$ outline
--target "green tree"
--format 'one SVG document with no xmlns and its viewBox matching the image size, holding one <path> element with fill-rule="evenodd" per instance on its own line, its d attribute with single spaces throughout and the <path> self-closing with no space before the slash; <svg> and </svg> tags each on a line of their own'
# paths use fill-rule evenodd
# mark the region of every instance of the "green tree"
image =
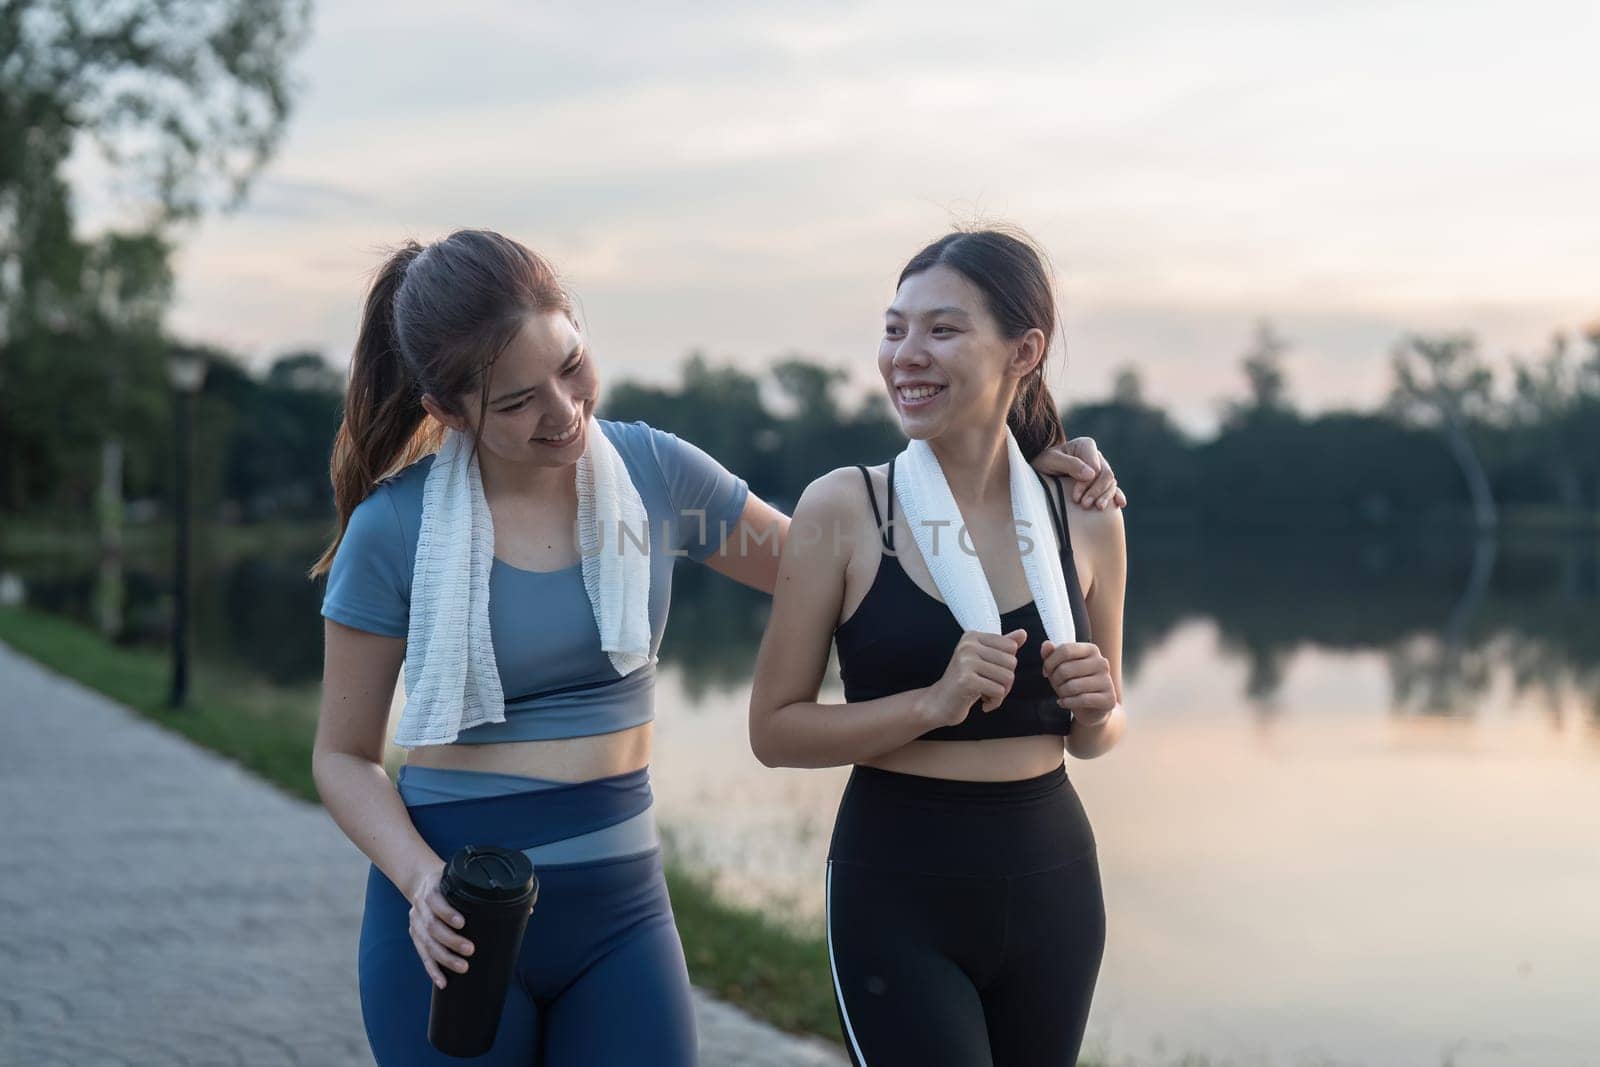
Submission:
<svg viewBox="0 0 1600 1067">
<path fill-rule="evenodd" d="M 14 509 L 29 501 L 82 507 L 99 478 L 100 517 L 114 548 L 115 509 L 122 496 L 124 455 L 131 484 L 142 484 L 155 475 L 156 451 L 166 454 L 150 428 L 163 420 L 167 403 L 160 322 L 173 290 L 166 242 L 153 234 L 109 233 L 91 243 L 75 244 L 76 294 L 72 304 L 0 341 L 0 471 L 0 509 Z"/>
<path fill-rule="evenodd" d="M 1247 381 L 1248 395 L 1246 401 L 1231 404 L 1225 415 L 1225 422 L 1236 424 L 1292 414 L 1293 409 L 1289 399 L 1284 357 L 1289 348 L 1288 342 L 1278 334 L 1269 321 L 1264 319 L 1257 322 L 1250 346 L 1241 360 L 1241 368 Z"/>
<path fill-rule="evenodd" d="M 1195 448 L 1164 411 L 1147 403 L 1141 377 L 1136 368 L 1124 367 L 1115 372 L 1110 400 L 1072 405 L 1061 414 L 1068 436 L 1091 436 L 1115 468 L 1120 483 L 1139 493 L 1141 515 L 1171 518 L 1177 513 L 1191 511 L 1197 503 Z"/>
<path fill-rule="evenodd" d="M 226 459 L 221 471 L 221 496 L 245 519 L 263 519 L 282 514 L 317 514 L 332 505 L 327 465 L 330 445 L 338 427 L 343 396 L 343 376 L 315 352 L 295 352 L 277 358 L 260 379 L 244 374 L 225 374 L 214 393 L 226 389 L 232 422 L 226 438 Z"/>
<path fill-rule="evenodd" d="M 81 431 L 64 407 L 75 405 L 98 416 L 139 410 L 144 390 L 159 387 L 149 376 L 143 340 L 159 330 L 160 316 L 171 296 L 168 228 L 212 203 L 233 204 L 280 139 L 289 107 L 287 59 L 305 35 L 307 0 L 176 0 L 123 4 L 66 0 L 5 0 L 0 3 L 0 475 L 0 509 L 17 509 L 42 493 L 71 502 L 83 477 Z M 64 170 L 70 155 L 82 148 L 96 149 L 111 166 L 136 223 L 131 231 L 83 241 L 75 232 L 72 191 Z M 88 451 L 103 453 L 104 440 Z"/>
<path fill-rule="evenodd" d="M 753 376 L 732 366 L 713 366 L 702 352 L 691 352 L 681 368 L 681 384 L 675 388 L 620 381 L 605 392 L 604 416 L 620 420 L 639 420 L 686 437 L 735 472 L 746 478 L 758 492 L 772 493 L 775 476 L 773 454 L 777 446 L 776 421 L 763 403 L 760 382 Z"/>
<path fill-rule="evenodd" d="M 848 379 L 846 373 L 841 369 L 822 366 L 799 357 L 790 357 L 772 366 L 773 377 L 786 399 L 793 405 L 795 419 L 805 423 L 819 424 L 837 422 L 840 418 L 839 405 L 834 394 L 837 387 Z"/>
<path fill-rule="evenodd" d="M 1585 506 L 1585 482 L 1594 483 L 1600 455 L 1600 330 L 1586 338 L 1592 350 L 1586 360 L 1566 335 L 1557 333 L 1542 357 L 1534 360 L 1513 359 L 1513 393 L 1508 407 L 1510 427 L 1518 447 L 1537 469 L 1536 479 L 1549 485 L 1562 508 L 1577 509 Z"/>
<path fill-rule="evenodd" d="M 1413 335 L 1402 341 L 1393 352 L 1394 383 L 1389 400 L 1390 412 L 1400 418 L 1437 428 L 1443 435 L 1466 480 L 1471 497 L 1476 524 L 1482 531 L 1496 527 L 1498 515 L 1489 480 L 1472 438 L 1472 426 L 1485 423 L 1491 413 L 1493 374 L 1479 357 L 1474 339 L 1466 335 L 1432 337 Z"/>
<path fill-rule="evenodd" d="M 1137 367 L 1130 365 L 1119 367 L 1114 374 L 1111 400 L 1113 404 L 1128 409 L 1139 409 L 1146 406 L 1142 377 Z"/>
<path fill-rule="evenodd" d="M 0 7 L 0 181 L 0 196 L 13 223 L 39 216 L 16 211 L 20 197 L 41 196 L 34 204 L 67 203 L 61 167 L 82 136 L 91 139 L 135 195 L 148 200 L 151 223 L 194 215 L 213 198 L 234 203 L 280 140 L 291 103 L 286 62 L 303 40 L 308 26 L 309 0 L 164 0 L 122 4 L 76 0 L 6 0 Z"/>
</svg>

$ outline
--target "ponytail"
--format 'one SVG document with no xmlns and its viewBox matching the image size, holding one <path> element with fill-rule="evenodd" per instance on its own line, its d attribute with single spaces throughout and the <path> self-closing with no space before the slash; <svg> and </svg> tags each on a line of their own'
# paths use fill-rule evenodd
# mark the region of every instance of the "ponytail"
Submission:
<svg viewBox="0 0 1600 1067">
<path fill-rule="evenodd" d="M 571 301 L 551 264 L 521 244 L 490 230 L 459 230 L 424 248 L 415 242 L 404 243 L 380 268 L 368 293 L 353 356 L 343 415 L 332 452 L 331 473 L 339 532 L 309 572 L 313 578 L 327 573 L 355 508 L 385 479 L 441 447 L 446 427 L 426 414 L 421 398 L 431 395 L 443 409 L 474 425 L 474 447 L 488 406 L 490 373 L 496 359 L 515 337 L 529 315 L 559 311 L 571 316 Z M 474 392 L 478 397 L 476 421 L 465 403 Z"/>
<path fill-rule="evenodd" d="M 330 470 L 338 521 L 336 536 L 310 570 L 311 578 L 327 573 L 356 506 L 372 493 L 378 481 L 438 447 L 442 428 L 427 415 L 421 403 L 422 390 L 418 378 L 403 354 L 395 330 L 394 300 L 406 275 L 406 269 L 423 251 L 422 246 L 410 240 L 393 253 L 378 272 L 368 293 L 353 355 L 342 420 L 334 442 Z"/>
<path fill-rule="evenodd" d="M 1041 364 L 1019 385 L 1017 395 L 1008 414 L 1007 423 L 1024 457 L 1031 462 L 1040 453 L 1065 441 L 1066 435 L 1050 391 L 1043 379 L 1043 364 L 1041 359 Z"/>
</svg>

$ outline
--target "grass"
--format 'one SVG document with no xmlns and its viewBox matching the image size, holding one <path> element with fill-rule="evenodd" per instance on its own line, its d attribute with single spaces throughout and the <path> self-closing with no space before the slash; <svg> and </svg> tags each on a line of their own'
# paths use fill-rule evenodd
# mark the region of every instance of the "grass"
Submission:
<svg viewBox="0 0 1600 1067">
<path fill-rule="evenodd" d="M 22 608 L 0 607 L 0 641 L 26 656 L 101 693 L 202 746 L 231 759 L 293 795 L 314 803 L 318 800 L 311 774 L 311 751 L 316 711 L 316 688 L 289 689 L 246 683 L 202 668 L 192 682 L 189 708 L 178 712 L 168 708 L 169 660 L 163 651 L 116 646 L 90 628 L 64 618 Z M 821 936 L 806 934 L 755 910 L 732 906 L 719 898 L 706 878 L 669 859 L 666 878 L 693 983 L 784 1030 L 840 1041 L 825 943 Z M 1078 1067 L 1092 1067 L 1098 1060 L 1082 1059 Z"/>
<path fill-rule="evenodd" d="M 692 980 L 723 999 L 739 1005 L 785 1031 L 817 1035 L 838 1043 L 840 1036 L 833 998 L 826 946 L 822 937 L 801 934 L 758 912 L 730 906 L 718 898 L 705 879 L 676 864 L 668 864 L 667 881 Z"/>
<path fill-rule="evenodd" d="M 193 531 L 195 542 L 204 555 L 224 559 L 288 549 L 307 554 L 307 566 L 316 551 L 332 537 L 333 525 L 327 520 L 286 520 L 248 523 L 196 522 Z M 9 519 L 0 540 L 6 558 L 17 559 L 68 557 L 98 560 L 102 551 L 98 527 L 79 516 L 68 518 Z M 122 552 L 129 558 L 155 558 L 165 560 L 171 553 L 175 531 L 171 522 L 125 523 L 122 532 Z"/>
<path fill-rule="evenodd" d="M 192 680 L 190 708 L 176 712 L 166 706 L 170 681 L 168 657 L 150 649 L 118 647 L 79 623 L 44 613 L 10 607 L 0 608 L 0 639 L 28 657 L 124 704 L 157 723 L 231 759 L 296 796 L 314 802 L 317 798 L 309 767 L 315 718 L 315 694 L 222 678 L 201 668 Z"/>
<path fill-rule="evenodd" d="M 315 803 L 317 797 L 311 774 L 311 752 L 316 710 L 316 689 L 278 689 L 200 670 L 193 681 L 189 709 L 177 712 L 166 707 L 169 679 L 167 655 L 159 651 L 116 646 L 90 628 L 62 618 L 25 609 L 0 607 L 0 641 L 39 663 L 96 690 L 190 740 L 235 761 L 293 795 Z M 839 1040 L 823 938 L 799 933 L 755 911 L 734 907 L 717 898 L 706 879 L 669 861 L 668 883 L 693 982 L 785 1030 Z"/>
</svg>

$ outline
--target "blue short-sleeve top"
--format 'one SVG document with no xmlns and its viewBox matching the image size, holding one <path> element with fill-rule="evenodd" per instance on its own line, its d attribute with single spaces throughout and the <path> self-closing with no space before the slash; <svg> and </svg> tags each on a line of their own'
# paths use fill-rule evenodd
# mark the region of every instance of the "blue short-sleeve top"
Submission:
<svg viewBox="0 0 1600 1067">
<path fill-rule="evenodd" d="M 538 572 L 516 568 L 496 558 L 491 568 L 489 616 L 492 641 L 506 701 L 506 721 L 462 730 L 456 744 L 556 739 L 609 733 L 646 723 L 653 718 L 653 665 L 620 677 L 603 651 L 579 563 L 556 571 Z M 748 495 L 748 486 L 695 445 L 640 422 L 597 421 L 622 458 L 649 515 L 652 651 L 658 650 L 668 612 L 673 564 L 679 559 L 702 560 L 719 549 L 736 526 Z M 420 526 L 423 488 L 434 458 L 429 455 L 383 482 L 353 511 L 331 566 L 321 614 L 348 627 L 402 639 L 408 633 L 411 583 Z"/>
</svg>

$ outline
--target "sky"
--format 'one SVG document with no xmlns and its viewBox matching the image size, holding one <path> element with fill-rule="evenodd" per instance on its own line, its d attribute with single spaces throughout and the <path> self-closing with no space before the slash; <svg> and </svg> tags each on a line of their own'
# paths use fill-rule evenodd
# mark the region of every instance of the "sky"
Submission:
<svg viewBox="0 0 1600 1067">
<path fill-rule="evenodd" d="M 604 375 L 666 383 L 692 349 L 754 370 L 795 351 L 849 369 L 861 389 L 873 388 L 882 313 L 905 259 L 952 225 L 996 218 L 1025 228 L 1050 252 L 1063 298 L 1064 338 L 1052 376 L 1060 400 L 1104 397 L 1118 368 L 1137 366 L 1149 397 L 1202 433 L 1244 385 L 1237 361 L 1263 316 L 1292 343 L 1286 362 L 1293 399 L 1309 410 L 1377 404 L 1388 389 L 1390 349 L 1405 332 L 1473 331 L 1493 361 L 1539 352 L 1555 329 L 1575 331 L 1600 318 L 1600 141 L 1593 122 L 1600 75 L 1592 56 L 1600 12 L 1592 3 L 1381 2 L 1051 3 L 833 3 L 366 3 L 320 0 L 310 40 L 293 65 L 299 95 L 284 142 L 239 211 L 209 217 L 182 235 L 173 332 L 238 351 L 254 366 L 307 346 L 346 366 L 365 284 L 387 245 L 470 226 L 500 229 L 552 258 L 573 288 Z M 117 202 L 89 190 L 92 163 L 82 164 L 86 221 L 114 217 Z"/>
</svg>

